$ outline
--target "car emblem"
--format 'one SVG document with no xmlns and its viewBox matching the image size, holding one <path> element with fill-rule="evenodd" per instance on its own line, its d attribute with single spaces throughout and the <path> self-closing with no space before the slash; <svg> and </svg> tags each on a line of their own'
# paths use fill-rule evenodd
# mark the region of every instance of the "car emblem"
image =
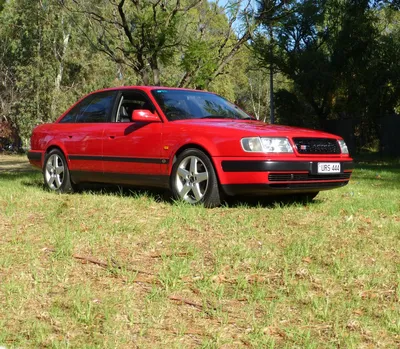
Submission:
<svg viewBox="0 0 400 349">
<path fill-rule="evenodd" d="M 301 145 L 300 148 L 302 150 L 306 150 L 307 148 L 307 146 L 305 145 Z"/>
</svg>

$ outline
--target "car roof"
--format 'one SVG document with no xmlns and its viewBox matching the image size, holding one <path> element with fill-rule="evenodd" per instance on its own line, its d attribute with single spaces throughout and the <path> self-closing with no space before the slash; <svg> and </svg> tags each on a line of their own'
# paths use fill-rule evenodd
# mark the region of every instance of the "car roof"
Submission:
<svg viewBox="0 0 400 349">
<path fill-rule="evenodd" d="M 208 91 L 203 90 L 199 90 L 184 88 L 173 87 L 159 86 L 150 86 L 138 85 L 136 86 L 123 86 L 108 88 L 106 88 L 94 91 L 92 92 L 95 93 L 104 91 L 125 90 L 132 90 L 130 89 L 140 90 L 148 92 L 159 89 L 164 90 L 170 90 L 191 91 L 200 92 L 213 93 Z"/>
</svg>

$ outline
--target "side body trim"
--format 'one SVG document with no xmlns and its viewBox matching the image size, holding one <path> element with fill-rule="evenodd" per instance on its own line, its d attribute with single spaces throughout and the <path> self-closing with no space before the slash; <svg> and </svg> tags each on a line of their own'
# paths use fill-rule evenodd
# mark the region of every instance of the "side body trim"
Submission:
<svg viewBox="0 0 400 349">
<path fill-rule="evenodd" d="M 68 156 L 69 160 L 77 160 L 100 161 L 120 162 L 139 163 L 145 163 L 164 164 L 168 164 L 169 160 L 170 159 L 160 158 L 143 158 L 125 157 L 121 157 L 101 156 L 79 155 L 70 155 Z"/>
<path fill-rule="evenodd" d="M 114 173 L 106 172 L 108 173 L 85 171 L 71 171 L 71 177 L 74 183 L 92 182 L 105 183 L 121 184 L 134 185 L 148 187 L 169 188 L 169 175 L 159 175 L 137 174 Z"/>
</svg>

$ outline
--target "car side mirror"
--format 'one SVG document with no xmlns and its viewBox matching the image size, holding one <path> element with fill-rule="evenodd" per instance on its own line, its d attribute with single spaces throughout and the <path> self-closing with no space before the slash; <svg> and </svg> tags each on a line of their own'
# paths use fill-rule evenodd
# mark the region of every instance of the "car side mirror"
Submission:
<svg viewBox="0 0 400 349">
<path fill-rule="evenodd" d="M 132 113 L 131 120 L 134 122 L 161 122 L 161 120 L 157 114 L 155 114 L 148 110 L 142 109 L 137 109 L 139 110 L 134 110 Z"/>
</svg>

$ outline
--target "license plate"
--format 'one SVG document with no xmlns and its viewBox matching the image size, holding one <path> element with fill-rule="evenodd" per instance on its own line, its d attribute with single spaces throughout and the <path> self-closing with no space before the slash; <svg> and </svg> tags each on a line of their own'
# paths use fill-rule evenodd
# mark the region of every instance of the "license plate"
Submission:
<svg viewBox="0 0 400 349">
<path fill-rule="evenodd" d="M 341 167 L 340 163 L 324 163 L 320 162 L 322 163 L 318 163 L 318 173 L 340 173 L 341 171 Z"/>
</svg>

